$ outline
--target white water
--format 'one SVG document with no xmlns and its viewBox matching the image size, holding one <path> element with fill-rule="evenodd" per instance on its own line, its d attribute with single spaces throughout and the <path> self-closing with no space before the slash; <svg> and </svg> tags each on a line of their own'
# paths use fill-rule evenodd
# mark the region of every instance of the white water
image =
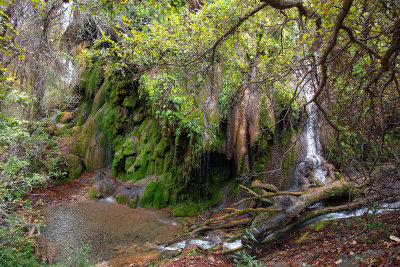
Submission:
<svg viewBox="0 0 400 267">
<path fill-rule="evenodd" d="M 313 224 L 314 223 L 320 221 L 338 219 L 353 217 L 360 216 L 368 212 L 368 213 L 372 213 L 372 209 L 370 208 L 363 208 L 353 211 L 348 211 L 331 213 L 317 217 L 313 219 L 308 221 L 305 225 Z M 391 211 L 389 210 L 400 208 L 400 201 L 396 201 L 398 202 L 389 203 L 385 203 L 379 206 L 379 207 L 376 211 L 376 213 L 382 213 L 380 212 Z"/>
<path fill-rule="evenodd" d="M 324 173 L 322 169 L 322 160 L 317 147 L 320 147 L 320 143 L 319 136 L 320 135 L 319 128 L 317 109 L 315 103 L 311 102 L 306 107 L 308 117 L 307 119 L 306 130 L 307 150 L 306 161 L 310 160 L 313 162 L 314 178 L 326 184 L 326 181 Z M 304 90 L 305 98 L 307 102 L 313 98 L 314 94 L 314 87 L 312 83 L 312 77 L 310 80 L 305 82 L 303 86 Z"/>
<path fill-rule="evenodd" d="M 193 239 L 195 240 L 183 241 L 179 242 L 169 246 L 162 246 L 162 245 L 155 247 L 161 250 L 166 251 L 180 250 L 185 248 L 190 245 L 195 245 L 203 249 L 209 249 L 215 246 L 217 244 L 211 241 L 207 241 L 199 239 Z"/>
<path fill-rule="evenodd" d="M 241 240 L 239 239 L 235 241 L 230 243 L 223 243 L 223 247 L 229 250 L 237 249 L 238 248 L 242 246 L 243 245 Z"/>
</svg>

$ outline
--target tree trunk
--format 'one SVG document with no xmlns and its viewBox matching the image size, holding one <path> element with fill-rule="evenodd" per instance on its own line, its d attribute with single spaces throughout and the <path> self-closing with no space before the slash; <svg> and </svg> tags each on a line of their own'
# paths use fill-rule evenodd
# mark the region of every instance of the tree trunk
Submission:
<svg viewBox="0 0 400 267">
<path fill-rule="evenodd" d="M 271 217 L 264 213 L 259 214 L 254 220 L 253 223 L 254 227 L 244 233 L 240 238 L 243 244 L 252 250 L 253 250 L 268 236 L 279 230 L 284 229 L 291 223 L 307 208 L 320 201 L 330 198 L 349 194 L 354 187 L 351 183 L 343 181 L 338 181 L 326 186 L 310 190 L 301 195 L 291 207 L 284 211 L 282 211 Z M 291 227 L 280 233 L 281 235 L 294 227 Z"/>
</svg>

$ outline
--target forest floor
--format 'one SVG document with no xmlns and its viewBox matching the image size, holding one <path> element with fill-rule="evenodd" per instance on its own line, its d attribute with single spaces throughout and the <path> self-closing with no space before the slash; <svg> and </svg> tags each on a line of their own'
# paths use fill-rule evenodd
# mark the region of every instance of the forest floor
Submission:
<svg viewBox="0 0 400 267">
<path fill-rule="evenodd" d="M 320 222 L 295 230 L 271 244 L 260 247 L 254 260 L 247 260 L 253 262 L 257 261 L 264 266 L 394 266 L 400 266 L 400 209 L 392 211 L 349 218 Z M 32 205 L 43 208 L 68 202 L 86 200 L 88 195 L 90 179 L 95 174 L 92 172 L 84 172 L 78 179 L 58 185 L 52 185 L 34 190 L 31 196 Z M 139 262 L 130 264 L 130 266 L 152 266 L 157 265 L 166 267 L 179 266 L 237 266 L 234 261 L 220 251 L 209 253 L 195 246 L 190 246 L 179 256 L 170 260 L 155 259 L 145 263 Z M 249 256 L 241 255 L 242 259 Z"/>
<path fill-rule="evenodd" d="M 294 231 L 275 242 L 261 247 L 253 262 L 257 261 L 262 265 L 241 265 L 245 266 L 368 266 L 400 266 L 400 238 L 400 210 L 394 210 L 389 212 L 373 215 L 319 222 Z M 164 267 L 187 266 L 236 266 L 236 263 L 227 257 L 215 254 L 211 255 L 187 256 L 193 253 L 193 247 L 191 251 L 187 251 L 175 259 L 159 264 Z M 136 263 L 130 266 L 141 266 Z"/>
</svg>

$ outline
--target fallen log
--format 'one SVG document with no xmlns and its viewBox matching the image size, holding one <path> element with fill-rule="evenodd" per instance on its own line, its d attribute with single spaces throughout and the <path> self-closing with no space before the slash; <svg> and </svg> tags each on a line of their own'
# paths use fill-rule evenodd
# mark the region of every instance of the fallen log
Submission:
<svg viewBox="0 0 400 267">
<path fill-rule="evenodd" d="M 288 227 L 305 209 L 320 201 L 333 197 L 341 196 L 350 193 L 354 186 L 352 183 L 344 181 L 338 181 L 326 186 L 312 189 L 302 194 L 293 205 L 286 210 L 282 211 L 271 217 L 267 214 L 261 213 L 254 219 L 253 224 L 254 226 L 244 233 L 240 238 L 245 247 L 251 250 L 249 251 L 254 251 L 259 244 L 268 236 L 276 232 L 281 235 L 292 229 L 297 225 L 299 225 L 300 221 L 296 222 L 292 225 Z M 310 218 L 307 218 L 308 221 Z"/>
</svg>

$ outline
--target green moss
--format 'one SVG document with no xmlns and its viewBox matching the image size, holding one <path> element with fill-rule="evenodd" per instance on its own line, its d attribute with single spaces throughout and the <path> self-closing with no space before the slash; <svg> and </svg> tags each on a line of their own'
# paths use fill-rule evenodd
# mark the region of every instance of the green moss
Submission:
<svg viewBox="0 0 400 267">
<path fill-rule="evenodd" d="M 144 164 L 143 160 L 141 156 L 138 156 L 136 159 L 136 160 L 133 166 L 134 166 L 135 169 L 137 169 L 144 165 Z"/>
<path fill-rule="evenodd" d="M 127 157 L 125 160 L 125 170 L 128 170 L 134 163 L 136 159 L 136 157 L 129 156 L 131 157 Z"/>
<path fill-rule="evenodd" d="M 89 190 L 88 194 L 90 199 L 94 199 L 98 197 L 99 193 L 99 192 L 96 188 L 93 187 Z"/>
<path fill-rule="evenodd" d="M 102 65 L 102 62 L 99 60 L 93 64 L 92 68 L 88 71 L 86 73 L 84 77 L 83 86 L 85 90 L 86 98 L 86 99 L 93 98 L 98 89 L 99 88 L 104 77 Z"/>
<path fill-rule="evenodd" d="M 167 198 L 165 190 L 165 188 L 162 182 L 156 181 L 152 181 L 146 186 L 145 191 L 142 196 L 140 200 L 140 205 L 145 208 L 148 208 L 153 207 L 156 209 L 162 208 L 167 206 Z"/>
<path fill-rule="evenodd" d="M 155 149 L 155 151 L 154 156 L 157 157 L 164 157 L 165 151 L 167 149 L 168 145 L 166 138 L 162 138 L 158 144 L 157 145 Z"/>
<path fill-rule="evenodd" d="M 137 203 L 136 200 L 132 198 L 132 200 L 131 198 L 128 202 L 128 207 L 132 208 L 136 208 L 137 207 Z"/>
<path fill-rule="evenodd" d="M 146 155 L 146 159 L 143 160 L 146 161 L 153 157 L 152 156 L 154 149 L 154 145 L 152 141 L 150 141 L 144 146 L 142 154 L 145 155 Z"/>
<path fill-rule="evenodd" d="M 141 134 L 142 135 L 144 131 L 148 126 L 151 122 L 152 121 L 149 117 L 145 119 L 141 124 L 138 130 L 138 134 Z"/>
<path fill-rule="evenodd" d="M 171 151 L 170 153 L 165 154 L 164 162 L 163 173 L 166 173 L 171 169 L 173 160 Z"/>
<path fill-rule="evenodd" d="M 214 190 L 213 190 L 211 199 L 208 202 L 208 206 L 213 207 L 217 206 L 221 204 L 223 200 L 223 188 L 222 186 L 218 188 L 217 188 Z"/>
<path fill-rule="evenodd" d="M 138 99 L 136 95 L 132 95 L 134 96 L 130 96 L 124 99 L 123 103 L 123 107 L 124 106 L 128 107 L 133 108 L 137 105 L 138 101 Z"/>
<path fill-rule="evenodd" d="M 120 204 L 124 204 L 125 202 L 125 195 L 124 195 L 120 193 L 117 193 L 115 197 L 117 202 Z"/>
<path fill-rule="evenodd" d="M 155 173 L 157 176 L 161 175 L 164 171 L 164 159 L 162 158 L 156 158 L 155 163 Z"/>
<path fill-rule="evenodd" d="M 198 207 L 198 205 L 192 202 L 187 202 L 189 203 L 180 203 L 171 209 L 172 214 L 177 217 L 191 217 L 197 215 L 199 210 Z"/>
<path fill-rule="evenodd" d="M 137 145 L 138 141 L 137 137 L 133 136 L 127 138 L 123 146 L 124 147 L 123 152 L 123 154 L 128 156 L 131 155 L 135 154 L 137 151 Z"/>
<path fill-rule="evenodd" d="M 93 102 L 91 113 L 95 113 L 105 104 L 106 100 L 106 89 L 107 83 L 105 82 L 100 88 L 98 92 L 97 92 Z M 108 81 L 108 78 L 105 80 Z"/>
<path fill-rule="evenodd" d="M 147 171 L 146 166 L 142 166 L 137 169 L 135 167 L 135 171 L 134 169 L 132 176 L 132 181 L 134 181 L 134 182 L 139 180 L 145 177 L 147 173 Z"/>
<path fill-rule="evenodd" d="M 146 174 L 149 175 L 154 174 L 155 172 L 155 161 L 151 160 L 148 163 L 147 167 L 147 171 Z"/>
</svg>

